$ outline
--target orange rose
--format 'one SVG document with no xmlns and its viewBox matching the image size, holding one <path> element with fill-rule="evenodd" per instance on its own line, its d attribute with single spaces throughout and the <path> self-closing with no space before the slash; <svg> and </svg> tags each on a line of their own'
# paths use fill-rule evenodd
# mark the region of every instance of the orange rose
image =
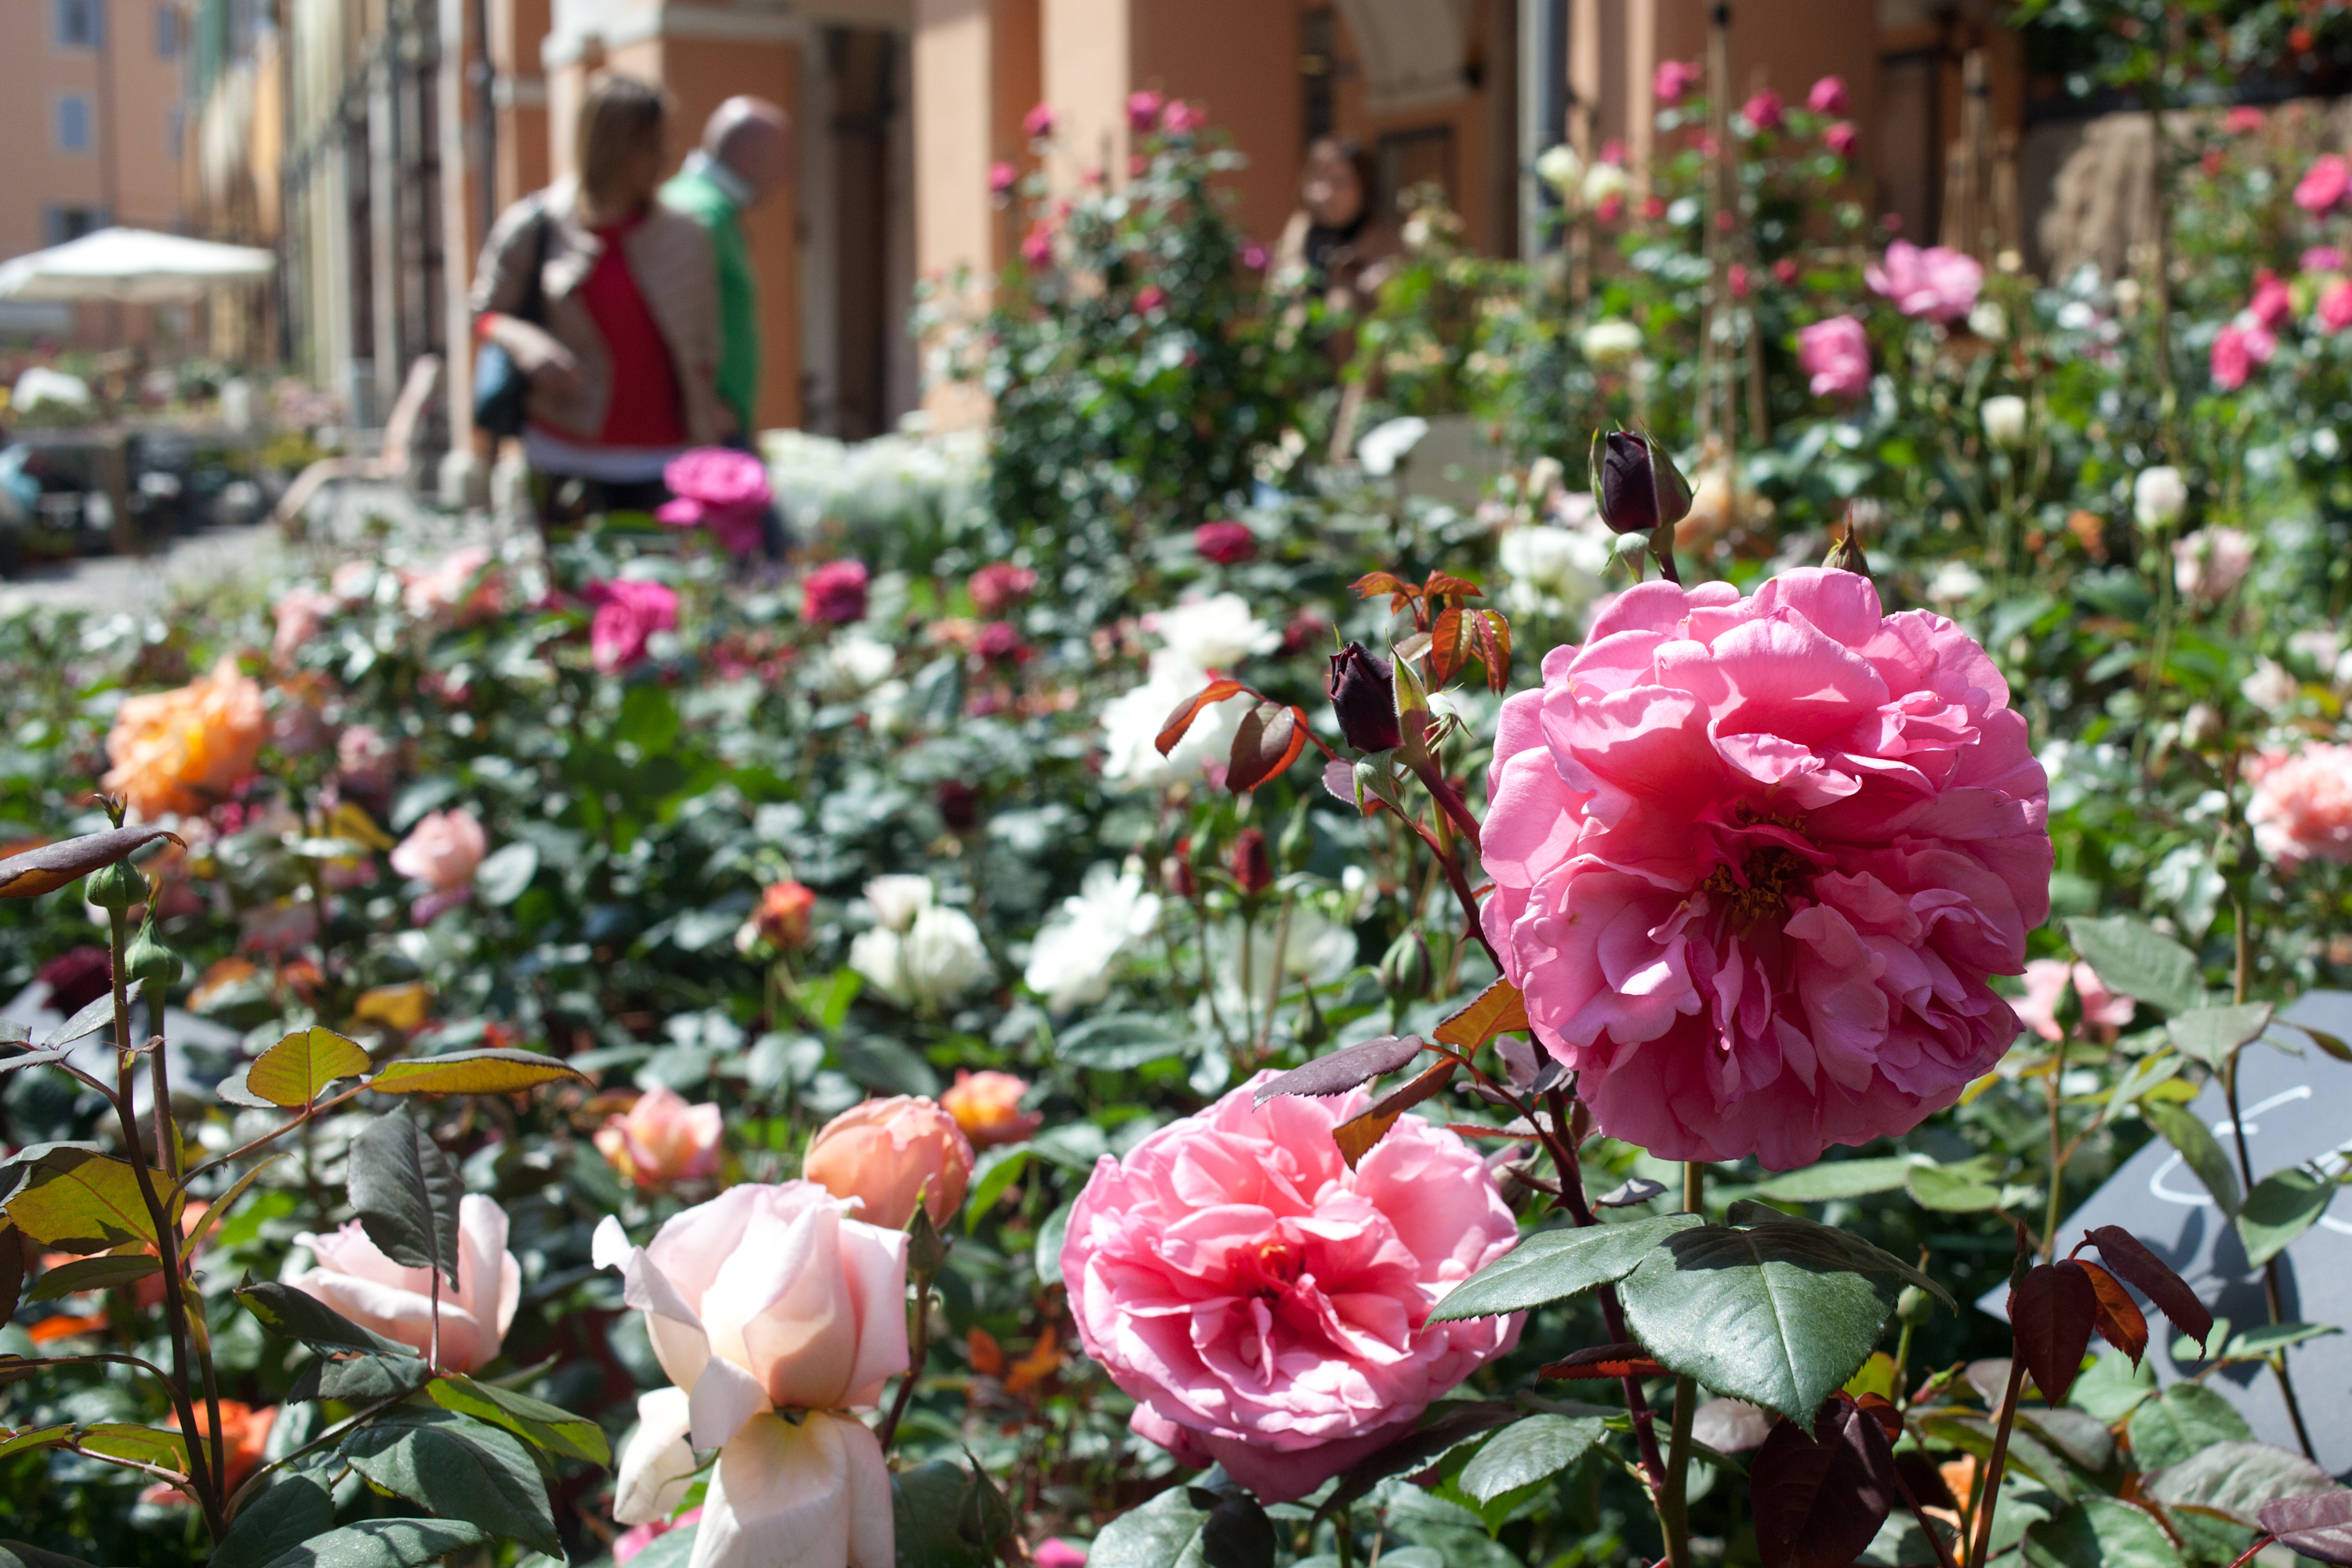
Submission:
<svg viewBox="0 0 2352 1568">
<path fill-rule="evenodd" d="M 223 1489 L 232 1492 L 247 1479 L 263 1460 L 268 1436 L 278 1413 L 278 1406 L 254 1408 L 236 1401 L 225 1399 L 218 1401 L 219 1425 L 224 1463 Z M 167 1504 L 184 1503 L 190 1500 L 177 1489 L 159 1482 L 142 1492 L 141 1502 Z M 209 1427 L 208 1406 L 199 1400 L 195 1406 L 200 1423 Z M 164 1421 L 168 1430 L 181 1429 L 176 1411 Z"/>
<path fill-rule="evenodd" d="M 196 814 L 226 796 L 231 788 L 251 772 L 265 730 L 261 688 L 240 673 L 233 658 L 225 655 L 209 674 L 180 689 L 125 699 L 106 743 L 113 766 L 101 782 L 103 789 L 121 795 L 138 817 L 152 818 L 173 814 Z"/>
<path fill-rule="evenodd" d="M 940 1101 L 974 1145 L 983 1147 L 1022 1142 L 1034 1135 L 1044 1121 L 1041 1113 L 1021 1113 L 1018 1103 L 1032 1086 L 1014 1075 L 991 1069 L 976 1073 L 959 1068 L 955 1083 L 941 1095 Z"/>
<path fill-rule="evenodd" d="M 857 1219 L 887 1229 L 901 1229 L 912 1216 L 919 1195 L 934 1224 L 943 1225 L 962 1201 L 974 1164 L 973 1148 L 953 1118 L 929 1098 L 904 1096 L 866 1101 L 837 1117 L 820 1131 L 805 1155 L 803 1174 L 839 1198 L 859 1198 L 864 1204 Z"/>
</svg>

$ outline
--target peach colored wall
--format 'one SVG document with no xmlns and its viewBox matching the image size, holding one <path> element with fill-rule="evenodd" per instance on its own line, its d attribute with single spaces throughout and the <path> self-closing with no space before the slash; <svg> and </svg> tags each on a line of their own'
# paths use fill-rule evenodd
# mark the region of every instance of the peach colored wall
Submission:
<svg viewBox="0 0 2352 1568">
<path fill-rule="evenodd" d="M 1130 5 L 1150 0 L 1040 0 L 1041 95 L 1060 113 L 1057 143 L 1048 172 L 1055 189 L 1074 189 L 1094 174 L 1106 174 L 1114 181 L 1123 180 L 1130 148 L 1124 105 L 1131 87 Z"/>
<path fill-rule="evenodd" d="M 918 0 L 911 54 L 916 176 L 916 264 L 919 276 L 942 280 L 961 268 L 987 270 L 996 250 L 992 232 L 999 225 L 987 182 L 992 156 L 1001 155 L 991 100 L 992 27 L 988 0 Z"/>
<path fill-rule="evenodd" d="M 1012 162 L 1024 176 L 1035 170 L 1038 161 L 1032 155 L 1023 120 L 1043 96 L 1040 0 L 990 0 L 988 6 L 989 54 L 988 132 L 992 161 Z M 1018 215 L 993 214 L 991 224 L 992 265 L 1002 266 L 1009 259 L 1017 238 Z"/>
<path fill-rule="evenodd" d="M 1367 109 L 1360 58 L 1342 15 L 1337 32 L 1340 71 L 1335 97 L 1336 128 L 1376 152 L 1382 135 L 1445 127 L 1452 134 L 1454 202 L 1465 226 L 1465 239 L 1473 248 L 1491 254 L 1504 252 L 1515 240 L 1501 231 L 1502 215 L 1496 214 L 1493 182 L 1486 177 L 1490 156 L 1516 160 L 1516 144 L 1494 147 L 1494 114 L 1487 95 L 1495 72 L 1487 71 L 1480 88 L 1444 101 L 1375 116 Z M 1475 60 L 1491 53 L 1486 33 L 1492 8 L 1477 5 L 1466 8 L 1468 55 Z"/>
<path fill-rule="evenodd" d="M 1297 0 L 1132 0 L 1129 26 L 1131 86 L 1196 101 L 1250 162 L 1225 183 L 1238 195 L 1238 215 L 1245 231 L 1269 242 L 1277 237 L 1296 202 L 1303 115 L 1299 67 L 1300 40 Z"/>
<path fill-rule="evenodd" d="M 1879 123 L 1880 43 L 1876 0 L 1740 0 L 1731 7 L 1732 85 L 1736 103 L 1762 87 L 1776 91 L 1788 102 L 1801 105 L 1817 78 L 1836 74 L 1847 83 L 1851 118 L 1866 132 Z M 1636 0 L 1656 6 L 1656 58 L 1704 61 L 1707 33 L 1706 0 Z"/>
</svg>

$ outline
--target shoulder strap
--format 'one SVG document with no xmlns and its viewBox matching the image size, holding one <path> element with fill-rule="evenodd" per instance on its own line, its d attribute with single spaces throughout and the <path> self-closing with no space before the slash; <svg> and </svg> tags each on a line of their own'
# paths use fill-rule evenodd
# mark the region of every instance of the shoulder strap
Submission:
<svg viewBox="0 0 2352 1568">
<path fill-rule="evenodd" d="M 527 292 L 514 313 L 520 319 L 538 324 L 544 312 L 545 303 L 543 272 L 548 254 L 551 223 L 543 194 L 534 196 L 531 222 L 533 228 L 532 264 L 529 271 Z"/>
</svg>

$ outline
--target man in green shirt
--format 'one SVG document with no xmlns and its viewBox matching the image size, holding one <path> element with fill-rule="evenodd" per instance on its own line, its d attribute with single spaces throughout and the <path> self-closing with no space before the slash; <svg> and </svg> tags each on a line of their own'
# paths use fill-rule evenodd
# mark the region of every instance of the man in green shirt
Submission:
<svg viewBox="0 0 2352 1568">
<path fill-rule="evenodd" d="M 780 107 L 756 97 L 738 96 L 722 102 L 708 121 L 699 148 L 690 154 L 680 173 L 665 184 L 660 195 L 667 204 L 697 220 L 710 235 L 717 266 L 721 340 L 716 387 L 721 400 L 736 415 L 739 439 L 747 446 L 753 432 L 761 370 L 757 280 L 740 218 L 786 179 L 792 151 L 790 121 Z"/>
</svg>

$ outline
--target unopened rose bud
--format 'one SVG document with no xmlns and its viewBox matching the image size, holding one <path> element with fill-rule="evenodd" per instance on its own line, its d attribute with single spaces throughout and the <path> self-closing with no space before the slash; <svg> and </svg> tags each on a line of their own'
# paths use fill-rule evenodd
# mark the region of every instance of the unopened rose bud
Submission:
<svg viewBox="0 0 2352 1568">
<path fill-rule="evenodd" d="M 1378 971 L 1381 984 L 1392 1002 L 1402 1004 L 1418 1000 L 1429 988 L 1431 968 L 1430 956 L 1419 931 L 1409 931 L 1396 938 L 1381 959 Z"/>
<path fill-rule="evenodd" d="M 1197 894 L 1198 886 L 1189 857 L 1189 840 L 1179 844 L 1176 852 L 1168 857 L 1162 863 L 1162 881 L 1169 894 L 1179 899 L 1189 900 Z"/>
<path fill-rule="evenodd" d="M 928 1097 L 901 1096 L 865 1101 L 833 1120 L 821 1130 L 806 1152 L 802 1174 L 838 1197 L 862 1199 L 859 1220 L 889 1229 L 904 1228 L 919 1199 L 935 1224 L 943 1224 L 963 1201 L 974 1163 L 973 1148 L 953 1117 Z"/>
<path fill-rule="evenodd" d="M 803 948 L 808 942 L 811 915 L 817 898 L 813 890 L 795 880 L 786 879 L 767 886 L 753 917 L 757 935 L 779 950 L 790 952 Z"/>
<path fill-rule="evenodd" d="M 1927 1292 L 1914 1285 L 1906 1287 L 1899 1296 L 1895 1310 L 1898 1320 L 1906 1324 L 1916 1326 L 1926 1323 L 1932 1316 L 1934 1311 L 1934 1300 Z"/>
<path fill-rule="evenodd" d="M 940 1102 L 975 1146 L 984 1147 L 1026 1141 L 1043 1126 L 1043 1114 L 1020 1110 L 1020 1102 L 1031 1089 L 1029 1083 L 1014 1075 L 992 1069 L 974 1073 L 959 1068 L 955 1083 L 942 1093 Z"/>
<path fill-rule="evenodd" d="M 1244 894 L 1255 896 L 1263 893 L 1272 886 L 1275 876 L 1264 833 L 1255 827 L 1243 830 L 1229 853 L 1228 869 Z"/>
<path fill-rule="evenodd" d="M 1387 663 L 1366 650 L 1360 643 L 1351 642 L 1331 657 L 1327 686 L 1344 739 L 1362 752 L 1374 753 L 1393 749 L 1402 742 L 1395 709 L 1391 670 Z"/>
<path fill-rule="evenodd" d="M 152 903 L 149 917 L 127 946 L 125 959 L 127 970 L 133 982 L 167 987 L 178 981 L 183 970 L 182 961 L 176 953 L 154 936 Z"/>
<path fill-rule="evenodd" d="M 1617 533 L 1646 533 L 1681 521 L 1691 510 L 1691 492 L 1686 481 L 1656 441 L 1645 435 L 1620 430 L 1603 436 L 1596 432 L 1591 452 L 1592 487 L 1603 521 Z"/>
<path fill-rule="evenodd" d="M 118 861 L 88 875 L 85 885 L 87 902 L 100 909 L 113 911 L 126 910 L 146 900 L 149 890 L 146 879 L 126 861 Z"/>
</svg>

